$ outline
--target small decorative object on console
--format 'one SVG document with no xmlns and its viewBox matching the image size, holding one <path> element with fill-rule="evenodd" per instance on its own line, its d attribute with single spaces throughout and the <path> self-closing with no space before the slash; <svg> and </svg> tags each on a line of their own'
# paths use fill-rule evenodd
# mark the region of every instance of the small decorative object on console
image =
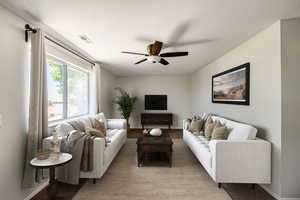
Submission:
<svg viewBox="0 0 300 200">
<path fill-rule="evenodd" d="M 162 134 L 162 133 L 161 129 L 157 128 L 155 128 L 150 131 L 150 135 L 155 136 L 161 136 Z"/>
<path fill-rule="evenodd" d="M 49 158 L 51 151 L 49 150 L 44 150 L 46 151 L 41 151 L 37 152 L 36 156 L 37 160 L 45 160 Z"/>
<path fill-rule="evenodd" d="M 60 152 L 60 142 L 58 138 L 58 135 L 55 131 L 53 134 L 53 139 L 51 143 L 51 148 L 52 152 L 51 152 L 50 156 L 53 160 L 57 160 L 59 158 Z"/>
<path fill-rule="evenodd" d="M 146 129 L 143 130 L 143 135 L 148 135 L 149 133 L 150 132 Z"/>
</svg>

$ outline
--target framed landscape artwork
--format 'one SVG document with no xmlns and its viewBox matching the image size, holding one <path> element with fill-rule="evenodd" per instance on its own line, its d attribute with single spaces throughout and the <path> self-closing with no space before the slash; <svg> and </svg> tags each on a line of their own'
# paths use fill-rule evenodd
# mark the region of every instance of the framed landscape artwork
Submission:
<svg viewBox="0 0 300 200">
<path fill-rule="evenodd" d="M 250 105 L 250 63 L 246 63 L 239 66 L 228 70 L 218 74 L 212 76 L 212 102 L 215 103 L 237 104 L 244 105 Z"/>
</svg>

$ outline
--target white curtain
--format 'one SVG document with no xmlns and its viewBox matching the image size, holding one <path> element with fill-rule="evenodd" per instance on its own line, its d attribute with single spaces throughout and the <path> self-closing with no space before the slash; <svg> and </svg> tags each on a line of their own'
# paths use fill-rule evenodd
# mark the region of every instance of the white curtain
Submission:
<svg viewBox="0 0 300 200">
<path fill-rule="evenodd" d="M 48 115 L 47 111 L 48 107 L 47 86 L 47 67 L 46 63 L 45 40 L 44 33 L 40 30 L 38 30 L 37 33 L 31 35 L 31 62 L 30 85 L 29 125 L 29 127 L 27 138 L 26 153 L 25 165 L 24 169 L 23 184 L 24 187 L 33 187 L 35 183 L 40 181 L 41 177 L 41 173 L 29 165 L 30 160 L 35 156 L 38 150 L 42 149 L 42 142 L 43 138 L 47 136 L 48 126 Z"/>
<path fill-rule="evenodd" d="M 99 86 L 100 80 L 100 67 L 97 63 L 95 66 L 92 66 L 92 69 L 90 73 L 90 110 L 90 114 L 94 115 L 98 113 L 99 113 L 100 99 L 99 100 L 100 90 Z"/>
<path fill-rule="evenodd" d="M 100 64 L 98 64 L 96 63 L 94 67 L 95 68 L 96 78 L 96 101 L 97 109 L 97 113 L 100 113 L 101 111 L 101 68 Z"/>
</svg>

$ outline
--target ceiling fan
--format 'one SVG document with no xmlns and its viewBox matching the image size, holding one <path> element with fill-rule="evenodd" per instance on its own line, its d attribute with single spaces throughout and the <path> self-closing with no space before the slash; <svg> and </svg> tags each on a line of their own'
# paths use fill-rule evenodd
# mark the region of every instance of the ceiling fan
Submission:
<svg viewBox="0 0 300 200">
<path fill-rule="evenodd" d="M 168 52 L 159 54 L 163 46 L 163 43 L 159 41 L 155 41 L 154 43 L 147 46 L 147 48 L 148 54 L 131 52 L 126 51 L 122 51 L 122 53 L 129 54 L 131 54 L 144 56 L 147 57 L 143 59 L 135 63 L 135 64 L 139 64 L 143 62 L 148 61 L 154 63 L 159 63 L 164 65 L 168 65 L 170 63 L 165 59 L 163 58 L 168 57 L 172 57 L 187 56 L 188 54 L 188 52 Z"/>
</svg>

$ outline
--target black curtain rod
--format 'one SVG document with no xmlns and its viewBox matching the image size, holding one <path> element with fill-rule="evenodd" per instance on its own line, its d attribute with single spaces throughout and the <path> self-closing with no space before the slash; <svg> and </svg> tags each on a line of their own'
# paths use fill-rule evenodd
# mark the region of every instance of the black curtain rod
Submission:
<svg viewBox="0 0 300 200">
<path fill-rule="evenodd" d="M 95 66 L 95 63 L 89 59 L 81 55 L 76 51 L 72 49 L 67 47 L 59 42 L 53 39 L 46 35 L 45 38 L 46 39 L 57 45 L 73 54 L 91 64 L 94 66 Z M 26 24 L 25 27 L 25 40 L 27 43 L 28 39 L 28 33 L 30 32 L 35 33 L 37 32 L 35 28 L 34 30 L 29 24 Z"/>
</svg>

